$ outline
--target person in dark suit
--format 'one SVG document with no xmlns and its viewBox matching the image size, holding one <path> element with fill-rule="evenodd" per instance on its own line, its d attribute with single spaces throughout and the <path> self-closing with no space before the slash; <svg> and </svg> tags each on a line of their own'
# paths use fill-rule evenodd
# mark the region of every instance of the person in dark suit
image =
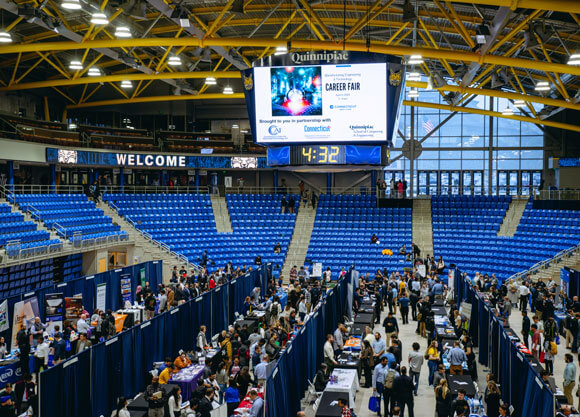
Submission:
<svg viewBox="0 0 580 417">
<path fill-rule="evenodd" d="M 54 341 L 52 346 L 54 350 L 53 355 L 53 359 L 56 365 L 66 359 L 66 342 L 62 338 L 60 333 L 56 333 L 54 337 Z"/>
<path fill-rule="evenodd" d="M 210 417 L 213 408 L 212 401 L 213 403 L 214 389 L 212 388 L 206 388 L 205 395 L 201 400 L 197 409 L 197 411 L 200 417 Z"/>
<path fill-rule="evenodd" d="M 407 375 L 407 368 L 403 365 L 400 369 L 400 375 L 396 377 L 393 383 L 393 388 L 392 393 L 394 401 L 401 409 L 401 416 L 404 415 L 405 406 L 407 406 L 409 417 L 414 417 L 414 396 L 413 398 L 414 385 L 412 378 Z"/>
<path fill-rule="evenodd" d="M 19 358 L 21 372 L 23 375 L 30 372 L 29 365 L 29 357 L 31 348 L 30 343 L 30 337 L 27 332 L 25 328 L 21 328 L 23 329 L 19 330 L 16 337 L 19 350 L 20 351 Z"/>
<path fill-rule="evenodd" d="M 326 376 L 327 366 L 325 363 L 322 363 L 320 368 L 317 372 L 315 376 L 314 381 L 315 390 L 318 392 L 323 392 L 325 389 L 329 378 Z"/>
<path fill-rule="evenodd" d="M 37 411 L 36 402 L 36 385 L 32 379 L 32 375 L 28 374 L 24 374 L 23 379 L 17 382 L 14 387 L 14 391 L 16 396 L 16 406 L 18 415 L 26 410 L 30 407 L 36 412 Z"/>
<path fill-rule="evenodd" d="M 531 326 L 531 323 L 526 311 L 525 310 L 521 312 L 522 316 L 522 334 L 523 338 L 522 339 L 527 348 L 528 346 L 529 348 L 528 339 Z"/>
</svg>

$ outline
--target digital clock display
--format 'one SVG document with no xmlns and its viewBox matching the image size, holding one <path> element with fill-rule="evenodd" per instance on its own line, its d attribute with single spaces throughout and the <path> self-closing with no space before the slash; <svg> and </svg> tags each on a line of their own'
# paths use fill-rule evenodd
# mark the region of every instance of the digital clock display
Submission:
<svg viewBox="0 0 580 417">
<path fill-rule="evenodd" d="M 297 146 L 269 147 L 267 153 L 268 166 L 309 165 L 381 165 L 383 161 L 387 161 L 389 157 L 383 157 L 383 147 L 379 146 L 337 145 L 301 145 Z"/>
<path fill-rule="evenodd" d="M 337 164 L 346 164 L 344 146 L 334 145 L 304 145 L 302 146 L 298 146 L 292 147 L 291 156 L 291 160 L 292 164 L 303 165 L 308 165 L 312 164 L 316 165 L 320 164 L 324 165 Z"/>
</svg>

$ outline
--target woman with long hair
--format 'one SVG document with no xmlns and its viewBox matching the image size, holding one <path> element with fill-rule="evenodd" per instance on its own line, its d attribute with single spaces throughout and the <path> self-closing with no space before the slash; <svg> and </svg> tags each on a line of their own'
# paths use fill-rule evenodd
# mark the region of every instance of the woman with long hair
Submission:
<svg viewBox="0 0 580 417">
<path fill-rule="evenodd" d="M 494 381 L 490 380 L 488 383 L 488 391 L 485 398 L 487 417 L 498 417 L 499 415 L 500 400 L 501 394 L 499 389 Z"/>
<path fill-rule="evenodd" d="M 168 401 L 169 417 L 179 417 L 181 413 L 181 407 L 182 403 L 181 390 L 178 386 L 174 386 L 170 394 Z"/>
<path fill-rule="evenodd" d="M 364 388 L 370 388 L 372 385 L 372 370 L 374 367 L 374 351 L 368 340 L 363 340 L 363 346 L 362 351 L 360 357 L 362 362 L 362 366 L 364 371 L 365 381 Z"/>
<path fill-rule="evenodd" d="M 118 400 L 118 404 L 116 410 L 114 410 L 111 416 L 112 417 L 130 417 L 130 413 L 127 408 L 128 401 L 125 397 L 121 396 Z"/>
<path fill-rule="evenodd" d="M 428 360 L 429 375 L 428 379 L 429 385 L 433 385 L 433 381 L 435 373 L 440 360 L 440 354 L 438 349 L 438 345 L 437 341 L 433 340 L 429 346 L 428 350 L 426 355 Z"/>
<path fill-rule="evenodd" d="M 452 410 L 452 396 L 446 379 L 441 379 L 439 385 L 435 388 L 436 404 L 436 412 L 438 417 L 449 417 L 453 415 Z"/>
</svg>

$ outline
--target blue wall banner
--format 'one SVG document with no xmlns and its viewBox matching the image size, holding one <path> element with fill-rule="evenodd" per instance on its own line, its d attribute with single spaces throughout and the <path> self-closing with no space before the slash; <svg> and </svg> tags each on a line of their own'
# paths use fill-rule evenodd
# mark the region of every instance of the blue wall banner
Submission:
<svg viewBox="0 0 580 417">
<path fill-rule="evenodd" d="M 234 164 L 232 164 L 232 159 L 237 157 L 221 156 L 201 156 L 166 154 L 135 153 L 119 152 L 101 152 L 78 150 L 71 150 L 51 148 L 46 148 L 46 159 L 48 163 L 71 165 L 106 166 L 134 167 L 157 168 L 211 168 L 220 169 L 243 168 L 239 163 L 239 158 L 234 160 Z M 257 157 L 257 168 L 267 168 L 266 157 Z"/>
</svg>

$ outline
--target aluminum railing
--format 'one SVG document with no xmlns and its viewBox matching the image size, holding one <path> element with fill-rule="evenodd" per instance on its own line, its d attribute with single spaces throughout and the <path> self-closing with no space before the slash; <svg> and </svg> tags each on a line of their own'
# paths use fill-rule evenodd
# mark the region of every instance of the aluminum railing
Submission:
<svg viewBox="0 0 580 417">
<path fill-rule="evenodd" d="M 0 267 L 4 267 L 19 264 L 25 261 L 28 262 L 50 258 L 57 256 L 63 256 L 115 246 L 119 244 L 133 244 L 128 235 L 110 235 L 101 237 L 74 240 L 69 244 L 65 241 L 32 248 L 19 248 L 20 243 L 12 243 L 6 246 L 6 249 L 0 253 Z"/>
<path fill-rule="evenodd" d="M 126 185 L 123 186 L 117 185 L 100 186 L 100 192 L 101 196 L 106 193 L 146 194 L 174 194 L 181 193 L 190 194 L 195 193 L 208 194 L 210 189 L 208 186 L 148 186 Z M 36 185 L 24 184 L 22 185 L 8 185 L 0 186 L 0 191 L 3 195 L 24 194 L 81 194 L 85 193 L 85 186 L 79 185 Z"/>
<path fill-rule="evenodd" d="M 580 190 L 541 190 L 536 198 L 540 200 L 580 200 Z"/>
<path fill-rule="evenodd" d="M 554 263 L 560 262 L 563 258 L 572 256 L 573 252 L 580 250 L 580 242 L 579 244 L 570 248 L 561 251 L 551 258 L 538 262 L 528 269 L 510 276 L 510 279 L 513 279 L 519 281 L 524 277 L 529 275 L 533 275 L 540 271 L 549 267 Z"/>
</svg>

